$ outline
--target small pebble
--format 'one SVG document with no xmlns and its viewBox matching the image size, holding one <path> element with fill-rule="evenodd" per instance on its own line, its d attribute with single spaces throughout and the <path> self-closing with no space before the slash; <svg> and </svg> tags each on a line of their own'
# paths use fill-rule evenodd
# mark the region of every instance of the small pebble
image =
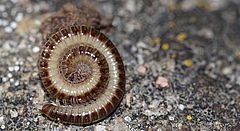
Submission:
<svg viewBox="0 0 240 131">
<path fill-rule="evenodd" d="M 40 50 L 41 49 L 37 46 L 35 46 L 34 48 L 33 46 L 33 51 L 34 53 L 38 53 Z"/>
<path fill-rule="evenodd" d="M 150 110 L 145 110 L 144 113 L 145 115 L 150 116 L 153 114 Z"/>
<path fill-rule="evenodd" d="M 178 107 L 180 110 L 184 110 L 185 106 L 183 104 L 179 104 Z"/>
<path fill-rule="evenodd" d="M 5 125 L 1 125 L 1 129 L 5 129 Z"/>
<path fill-rule="evenodd" d="M 2 17 L 7 18 L 8 17 L 8 13 L 6 12 L 2 12 Z"/>
<path fill-rule="evenodd" d="M 10 110 L 10 111 L 11 118 L 16 118 L 18 116 L 18 112 L 16 110 L 12 111 L 14 110 Z"/>
<path fill-rule="evenodd" d="M 226 83 L 225 85 L 226 89 L 227 87 L 228 89 L 233 87 L 232 84 L 228 83 Z"/>
<path fill-rule="evenodd" d="M 129 12 L 134 12 L 136 7 L 136 1 L 134 0 L 128 0 L 125 5 L 127 10 L 131 11 Z"/>
<path fill-rule="evenodd" d="M 137 50 L 136 46 L 132 46 L 131 48 L 131 52 L 137 52 Z"/>
<path fill-rule="evenodd" d="M 17 23 L 15 22 L 11 22 L 10 24 L 11 28 L 15 29 L 17 27 Z"/>
<path fill-rule="evenodd" d="M 153 100 L 151 104 L 150 103 L 149 108 L 151 108 L 155 109 L 159 106 L 160 102 L 159 100 Z"/>
<path fill-rule="evenodd" d="M 3 124 L 4 122 L 4 116 L 1 116 L 0 119 L 0 124 Z"/>
<path fill-rule="evenodd" d="M 106 126 L 98 125 L 95 127 L 95 131 L 106 131 Z"/>
<path fill-rule="evenodd" d="M 181 9 L 184 11 L 188 11 L 192 10 L 196 7 L 197 3 L 197 1 L 191 0 L 183 0 L 183 2 L 181 4 Z"/>
<path fill-rule="evenodd" d="M 148 48 L 148 45 L 142 41 L 140 41 L 136 44 L 137 48 Z"/>
<path fill-rule="evenodd" d="M 0 19 L 0 27 L 1 25 L 4 26 L 8 25 L 8 21 L 3 19 Z"/>
<path fill-rule="evenodd" d="M 131 118 L 128 116 L 127 116 L 123 119 L 127 122 L 131 122 Z"/>
<path fill-rule="evenodd" d="M 170 121 L 174 121 L 174 117 L 172 116 L 170 116 L 168 117 Z"/>
<path fill-rule="evenodd" d="M 4 12 L 6 9 L 7 8 L 3 5 L 0 5 L 0 12 Z"/>
<path fill-rule="evenodd" d="M 11 73 L 14 69 L 12 66 L 9 66 L 8 69 Z"/>
<path fill-rule="evenodd" d="M 139 54 L 137 54 L 137 59 L 139 64 L 143 64 L 144 62 L 143 56 Z"/>
<path fill-rule="evenodd" d="M 17 71 L 21 68 L 18 66 L 14 66 L 14 70 Z"/>
<path fill-rule="evenodd" d="M 174 59 L 168 59 L 167 62 L 167 69 L 170 71 L 174 72 L 176 64 Z"/>
<path fill-rule="evenodd" d="M 9 78 L 3 77 L 2 80 L 4 82 L 6 82 L 8 79 Z"/>
<path fill-rule="evenodd" d="M 10 78 L 10 82 L 14 82 L 14 79 L 12 78 Z"/>
<path fill-rule="evenodd" d="M 222 72 L 224 75 L 228 75 L 232 74 L 233 70 L 233 68 L 231 67 L 226 67 L 224 68 L 223 68 Z"/>
<path fill-rule="evenodd" d="M 198 33 L 198 35 L 203 36 L 207 38 L 213 38 L 214 34 L 212 30 L 209 28 L 205 28 L 201 29 Z"/>
<path fill-rule="evenodd" d="M 35 42 L 36 39 L 34 37 L 30 36 L 29 39 L 31 42 Z"/>
<path fill-rule="evenodd" d="M 53 131 L 59 131 L 59 127 L 55 127 L 55 125 L 52 130 Z"/>
<path fill-rule="evenodd" d="M 169 80 L 163 77 L 159 76 L 155 83 L 157 87 L 159 86 L 163 88 L 169 88 Z"/>
<path fill-rule="evenodd" d="M 23 65 L 25 63 L 23 61 L 19 61 L 19 65 Z"/>
<path fill-rule="evenodd" d="M 13 74 L 9 73 L 7 74 L 8 78 L 11 78 L 13 76 L 11 75 Z"/>
<path fill-rule="evenodd" d="M 115 123 L 112 128 L 111 130 L 111 128 L 108 130 L 119 131 L 124 131 L 128 130 L 128 126 L 127 126 L 124 121 L 121 117 L 117 117 L 114 119 L 114 123 Z"/>
<path fill-rule="evenodd" d="M 16 81 L 14 85 L 17 86 L 19 85 L 19 81 L 17 81 L 17 83 Z"/>
<path fill-rule="evenodd" d="M 7 33 L 11 33 L 13 31 L 11 27 L 9 26 L 8 26 L 4 28 L 4 31 Z"/>
<path fill-rule="evenodd" d="M 146 73 L 146 67 L 141 65 L 137 67 L 137 72 L 141 75 L 145 75 Z"/>
<path fill-rule="evenodd" d="M 128 24 L 127 22 L 125 26 L 127 31 L 129 32 L 133 32 L 135 28 L 134 25 L 136 24 L 132 22 L 128 22 Z"/>
<path fill-rule="evenodd" d="M 19 65 L 20 62 L 19 61 L 15 61 L 15 65 Z"/>
<path fill-rule="evenodd" d="M 154 110 L 145 110 L 143 114 L 147 115 L 148 116 L 152 116 L 152 115 L 156 116 L 165 115 L 168 113 L 166 110 L 163 110 L 159 108 L 160 109 Z"/>
<path fill-rule="evenodd" d="M 15 19 L 17 22 L 21 21 L 23 18 L 23 14 L 22 13 L 18 13 Z"/>
<path fill-rule="evenodd" d="M 152 81 L 148 79 L 144 79 L 141 84 L 143 86 L 148 86 L 151 82 L 149 81 Z"/>
<path fill-rule="evenodd" d="M 221 123 L 217 121 L 215 123 L 214 121 L 215 128 L 219 130 L 221 129 Z"/>
<path fill-rule="evenodd" d="M 17 0 L 11 0 L 13 4 L 14 3 L 17 3 L 19 1 Z"/>
</svg>

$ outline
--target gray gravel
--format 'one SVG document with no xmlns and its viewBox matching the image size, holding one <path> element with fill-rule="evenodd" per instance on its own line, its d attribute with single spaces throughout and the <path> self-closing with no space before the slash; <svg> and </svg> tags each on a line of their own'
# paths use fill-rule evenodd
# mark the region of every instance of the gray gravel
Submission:
<svg viewBox="0 0 240 131">
<path fill-rule="evenodd" d="M 118 131 L 119 130 L 156 130 L 160 131 L 179 130 L 183 131 L 192 130 L 216 130 L 223 131 L 227 130 L 236 131 L 240 129 L 240 39 L 240 4 L 239 0 L 165 0 L 112 0 L 114 1 L 101 0 L 91 1 L 103 16 L 108 16 L 113 17 L 113 24 L 116 29 L 112 32 L 107 34 L 117 47 L 123 59 L 126 69 L 127 82 L 126 87 L 126 94 L 121 104 L 114 114 L 102 121 L 86 127 L 70 125 L 66 125 L 56 122 L 50 120 L 38 111 L 43 105 L 51 100 L 44 91 L 39 78 L 37 64 L 39 52 L 42 45 L 42 35 L 39 30 L 42 21 L 46 16 L 60 8 L 66 1 L 58 2 L 45 0 L 41 1 L 33 0 L 0 0 L 0 7 L 0 119 L 0 130 L 63 130 L 67 131 L 74 130 L 95 130 L 99 131 L 110 130 Z M 76 0 L 72 1 L 81 7 L 83 3 Z"/>
</svg>

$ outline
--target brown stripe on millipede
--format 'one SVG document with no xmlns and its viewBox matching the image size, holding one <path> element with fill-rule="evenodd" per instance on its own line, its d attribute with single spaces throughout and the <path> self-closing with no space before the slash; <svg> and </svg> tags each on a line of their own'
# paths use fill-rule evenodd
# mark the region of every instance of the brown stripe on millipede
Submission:
<svg viewBox="0 0 240 131">
<path fill-rule="evenodd" d="M 120 55 L 113 43 L 102 33 L 95 29 L 85 26 L 70 26 L 65 28 L 64 28 L 54 34 L 49 38 L 41 52 L 39 62 L 40 76 L 43 84 L 48 92 L 57 99 L 62 102 L 63 105 L 46 104 L 42 107 L 41 112 L 51 119 L 70 124 L 76 124 L 81 125 L 90 124 L 103 119 L 114 111 L 122 100 L 125 90 L 125 75 L 124 66 Z"/>
</svg>

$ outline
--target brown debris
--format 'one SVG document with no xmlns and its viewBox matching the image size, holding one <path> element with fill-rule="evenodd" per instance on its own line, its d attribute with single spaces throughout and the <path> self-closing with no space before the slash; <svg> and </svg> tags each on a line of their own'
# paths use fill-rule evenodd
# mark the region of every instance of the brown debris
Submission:
<svg viewBox="0 0 240 131">
<path fill-rule="evenodd" d="M 16 29 L 16 33 L 19 33 L 17 34 L 22 35 L 30 33 L 34 33 L 38 31 L 37 21 L 36 17 L 30 15 L 26 15 L 18 24 L 17 28 Z"/>
<path fill-rule="evenodd" d="M 126 104 L 129 108 L 131 106 L 132 92 L 128 93 L 125 95 L 126 100 Z"/>
<path fill-rule="evenodd" d="M 40 29 L 43 33 L 43 38 L 46 39 L 56 32 L 63 28 L 73 25 L 84 25 L 88 26 L 93 27 L 99 30 L 103 30 L 103 32 L 109 31 L 112 26 L 112 18 L 105 18 L 101 17 L 99 12 L 92 6 L 88 4 L 89 5 L 84 5 L 84 6 L 80 8 L 77 6 L 71 3 L 66 3 L 61 9 L 56 12 L 50 17 L 48 18 L 44 21 L 42 23 L 41 29 Z"/>
</svg>

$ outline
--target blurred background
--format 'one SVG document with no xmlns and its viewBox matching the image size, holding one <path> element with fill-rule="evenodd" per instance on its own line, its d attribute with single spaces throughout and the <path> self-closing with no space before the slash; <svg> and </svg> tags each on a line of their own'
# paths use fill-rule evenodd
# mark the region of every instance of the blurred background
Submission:
<svg viewBox="0 0 240 131">
<path fill-rule="evenodd" d="M 88 130 L 95 130 L 99 131 L 112 130 L 116 131 L 123 130 L 161 131 L 178 130 L 184 131 L 191 130 L 227 130 L 236 131 L 240 129 L 240 24 L 240 0 L 114 0 L 110 1 L 106 0 L 91 0 L 87 1 L 77 0 L 51 0 L 53 1 L 45 0 L 40 1 L 36 0 L 0 0 L 0 130 L 53 130 L 57 131 Z M 84 5 L 92 4 L 102 17 L 109 17 L 113 19 L 113 29 L 106 34 L 116 46 L 120 53 L 124 62 L 127 80 L 126 87 L 126 94 L 117 110 L 112 115 L 100 122 L 87 126 L 66 125 L 61 123 L 51 121 L 39 112 L 43 104 L 53 102 L 50 96 L 44 91 L 39 78 L 37 64 L 40 50 L 43 44 L 43 35 L 40 30 L 41 23 L 53 13 L 61 8 L 66 2 L 72 2 L 80 7 Z"/>
</svg>

